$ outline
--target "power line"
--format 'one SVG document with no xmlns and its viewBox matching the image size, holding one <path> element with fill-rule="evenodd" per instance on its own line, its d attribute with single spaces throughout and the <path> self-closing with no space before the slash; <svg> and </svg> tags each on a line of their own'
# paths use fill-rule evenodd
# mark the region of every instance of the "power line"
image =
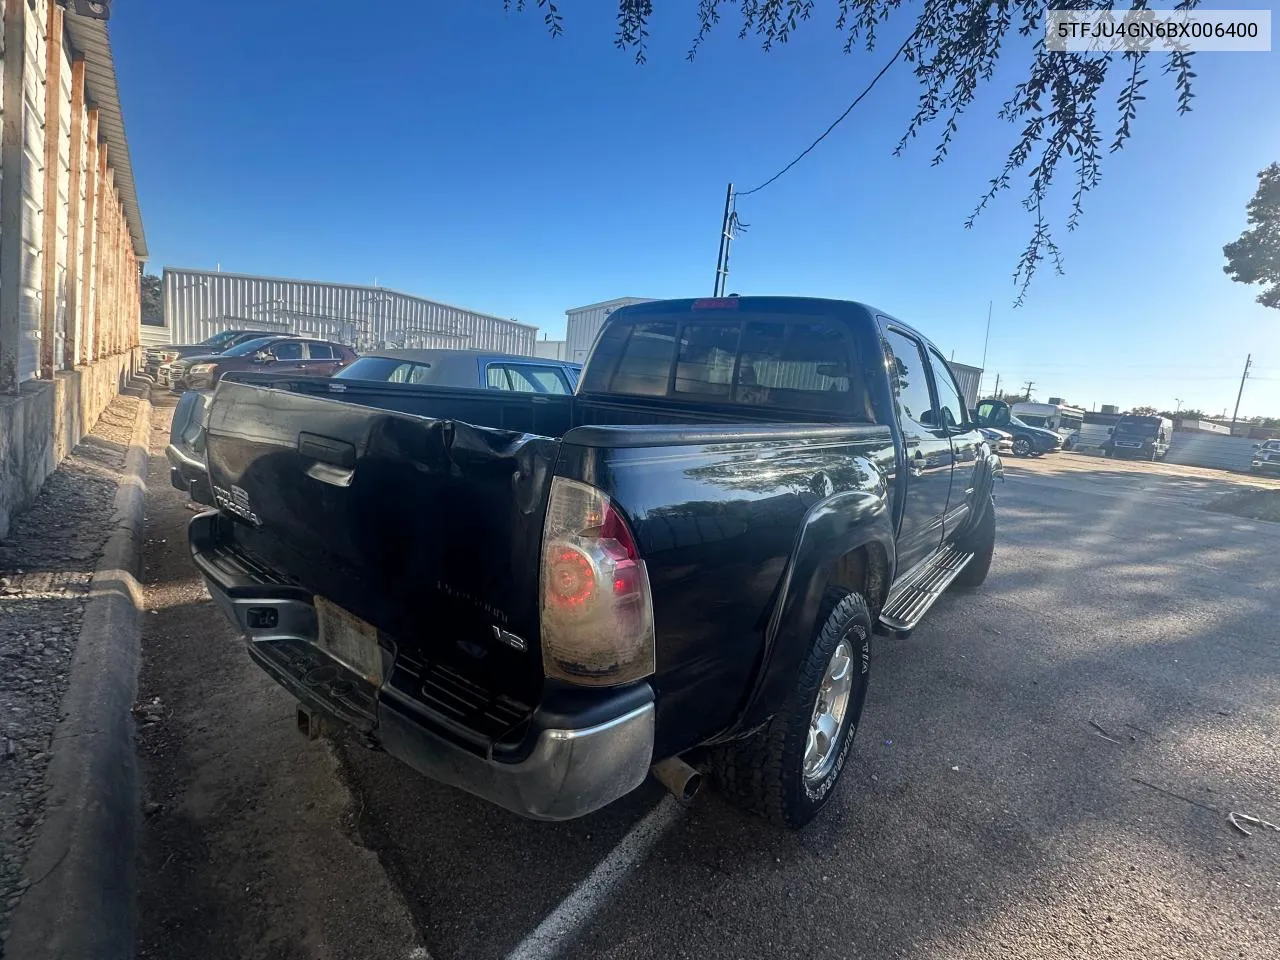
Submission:
<svg viewBox="0 0 1280 960">
<path fill-rule="evenodd" d="M 826 130 L 796 157 L 769 179 L 757 186 L 748 190 L 737 192 L 736 197 L 746 196 L 762 190 L 780 178 L 816 147 L 835 129 L 872 90 L 878 82 L 905 51 L 918 32 L 918 27 L 903 42 L 894 54 L 870 82 L 854 99 L 839 117 L 829 125 Z"/>
</svg>

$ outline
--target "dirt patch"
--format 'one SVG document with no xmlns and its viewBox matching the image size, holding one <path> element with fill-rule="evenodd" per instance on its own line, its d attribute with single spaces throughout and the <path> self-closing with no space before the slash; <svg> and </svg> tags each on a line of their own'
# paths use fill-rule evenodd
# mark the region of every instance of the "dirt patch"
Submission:
<svg viewBox="0 0 1280 960">
<path fill-rule="evenodd" d="M 1207 504 L 1206 509 L 1216 512 L 1228 514 L 1244 518 L 1274 522 L 1280 522 L 1280 489 L 1247 489 L 1226 494 Z"/>
</svg>

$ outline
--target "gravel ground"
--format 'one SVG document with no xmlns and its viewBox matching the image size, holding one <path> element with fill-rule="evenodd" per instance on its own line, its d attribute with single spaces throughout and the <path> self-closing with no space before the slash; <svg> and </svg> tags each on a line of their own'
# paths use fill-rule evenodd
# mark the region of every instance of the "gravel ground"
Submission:
<svg viewBox="0 0 1280 960">
<path fill-rule="evenodd" d="M 23 876 L 23 868 L 35 829 L 42 821 L 44 774 L 54 746 L 51 741 L 75 648 L 92 574 L 108 535 L 115 494 L 132 433 L 139 400 L 132 396 L 119 396 L 107 407 L 94 429 L 48 479 L 36 502 L 13 522 L 9 538 L 0 543 L 0 957 L 9 932 L 10 916 L 28 885 L 41 879 Z"/>
</svg>

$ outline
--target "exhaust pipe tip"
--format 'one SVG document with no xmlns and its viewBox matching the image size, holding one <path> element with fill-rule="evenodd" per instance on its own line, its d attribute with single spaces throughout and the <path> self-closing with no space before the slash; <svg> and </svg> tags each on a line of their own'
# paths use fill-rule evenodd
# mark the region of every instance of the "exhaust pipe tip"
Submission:
<svg viewBox="0 0 1280 960">
<path fill-rule="evenodd" d="M 677 756 L 662 761 L 651 768 L 651 773 L 681 803 L 690 803 L 701 789 L 703 782 L 703 774 Z"/>
</svg>

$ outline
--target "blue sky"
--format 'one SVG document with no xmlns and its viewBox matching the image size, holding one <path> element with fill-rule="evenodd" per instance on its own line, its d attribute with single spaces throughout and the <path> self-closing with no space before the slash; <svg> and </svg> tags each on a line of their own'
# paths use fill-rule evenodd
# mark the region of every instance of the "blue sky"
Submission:
<svg viewBox="0 0 1280 960">
<path fill-rule="evenodd" d="M 533 323 L 557 337 L 567 308 L 619 296 L 687 296 L 710 292 L 726 181 L 750 188 L 771 175 L 828 124 L 883 63 L 907 28 L 874 54 L 843 55 L 830 0 L 790 43 L 767 54 L 737 37 L 732 12 L 692 64 L 683 58 L 695 28 L 693 0 L 658 3 L 645 67 L 613 47 L 612 3 L 565 2 L 565 36 L 550 39 L 537 12 L 504 16 L 501 0 L 356 5 L 235 0 L 206 4 L 132 0 L 114 5 L 111 28 L 130 142 L 154 272 L 166 264 L 387 286 Z M 1280 156 L 1280 54 L 1198 54 L 1195 110 L 1178 118 L 1170 84 L 1154 70 L 1131 146 L 1109 158 L 1077 232 L 1061 236 L 1067 276 L 1039 275 L 1024 306 L 1014 310 L 1011 273 L 1031 227 L 1015 193 L 1008 193 L 967 232 L 962 223 L 1012 142 L 1015 130 L 993 115 L 1027 61 L 1013 54 L 964 122 L 946 164 L 930 167 L 933 130 L 897 159 L 891 153 L 915 106 L 915 80 L 898 66 L 819 148 L 776 184 L 739 204 L 750 231 L 734 245 L 729 288 L 740 293 L 789 293 L 865 300 L 914 323 L 959 361 L 979 363 L 989 300 L 995 304 L 986 369 L 1004 383 L 1033 380 L 1036 400 L 1061 395 L 1076 403 L 1231 408 L 1246 353 L 1255 357 L 1240 413 L 1280 416 L 1280 312 L 1253 303 L 1257 291 L 1231 282 L 1222 274 L 1221 246 L 1239 235 L 1257 171 Z"/>
</svg>

